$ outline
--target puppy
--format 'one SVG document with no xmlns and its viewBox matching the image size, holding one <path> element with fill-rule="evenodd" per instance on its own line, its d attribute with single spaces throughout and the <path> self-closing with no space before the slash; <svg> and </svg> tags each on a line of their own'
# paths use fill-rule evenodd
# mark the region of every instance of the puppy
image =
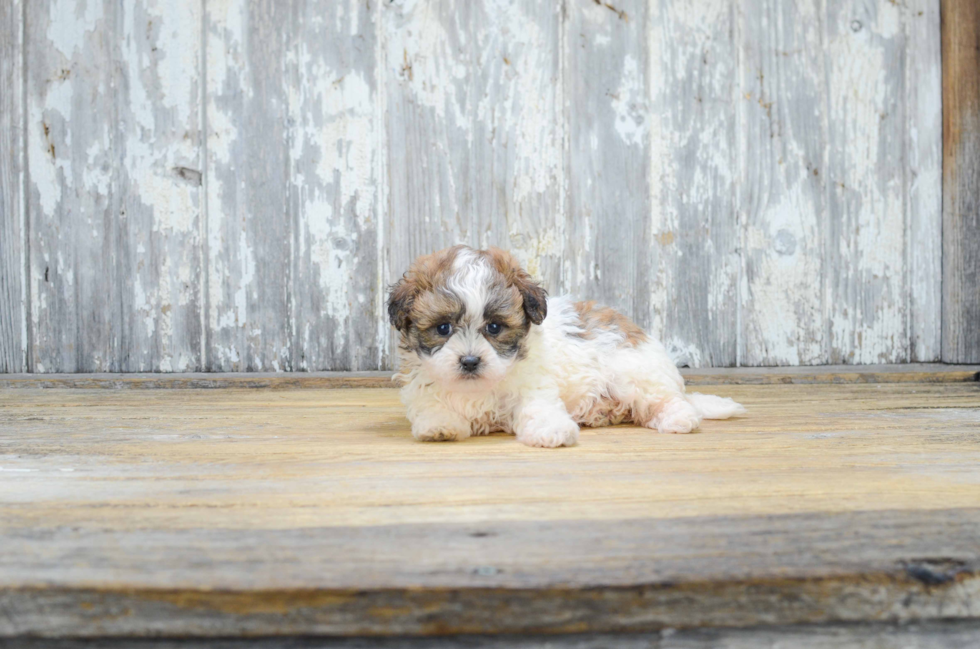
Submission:
<svg viewBox="0 0 980 649">
<path fill-rule="evenodd" d="M 418 258 L 390 292 L 388 307 L 389 319 L 400 335 L 399 349 L 401 394 L 416 439 L 426 441 L 458 440 L 499 431 L 513 434 L 524 444 L 540 447 L 572 446 L 578 441 L 579 426 L 603 426 L 632 422 L 666 433 L 688 433 L 696 429 L 703 418 L 724 419 L 745 411 L 731 399 L 685 392 L 684 380 L 662 346 L 620 313 L 592 302 L 574 302 L 565 297 L 549 298 L 508 252 L 497 249 L 481 250 L 458 246 Z"/>
</svg>

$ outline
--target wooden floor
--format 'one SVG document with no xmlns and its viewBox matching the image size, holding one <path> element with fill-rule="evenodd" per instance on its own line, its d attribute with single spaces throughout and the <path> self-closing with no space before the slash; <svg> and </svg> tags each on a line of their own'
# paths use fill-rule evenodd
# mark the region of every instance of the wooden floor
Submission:
<svg viewBox="0 0 980 649">
<path fill-rule="evenodd" d="M 200 390 L 8 389 L 0 391 L 0 636 L 228 635 L 591 632 L 833 622 L 895 622 L 980 617 L 980 382 L 719 386 L 698 388 L 740 400 L 750 413 L 738 420 L 706 422 L 698 434 L 674 437 L 632 427 L 584 430 L 578 447 L 553 450 L 527 448 L 504 434 L 439 445 L 413 442 L 396 392 L 389 389 Z"/>
</svg>

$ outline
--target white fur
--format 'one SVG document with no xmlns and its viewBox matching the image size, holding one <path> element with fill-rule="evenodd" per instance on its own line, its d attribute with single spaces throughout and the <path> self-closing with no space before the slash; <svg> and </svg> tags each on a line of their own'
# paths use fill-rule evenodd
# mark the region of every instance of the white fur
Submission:
<svg viewBox="0 0 980 649">
<path fill-rule="evenodd" d="M 428 357 L 405 349 L 400 350 L 402 397 L 416 438 L 424 441 L 457 440 L 498 431 L 515 434 L 523 444 L 544 447 L 571 446 L 578 441 L 579 424 L 597 426 L 633 421 L 665 433 L 688 433 L 696 429 L 704 418 L 725 418 L 745 412 L 741 406 L 730 399 L 694 393 L 686 396 L 683 379 L 661 343 L 651 339 L 635 347 L 623 345 L 623 336 L 616 332 L 596 331 L 593 337 L 583 339 L 577 313 L 568 297 L 549 298 L 547 316 L 541 326 L 532 326 L 526 338 L 526 356 L 521 359 L 500 358 L 482 335 L 484 305 L 487 298 L 487 284 L 492 272 L 486 262 L 465 250 L 460 253 L 447 287 L 465 303 L 465 321 L 440 350 Z M 480 379 L 465 379 L 459 371 L 459 357 L 468 354 L 479 355 L 483 363 Z"/>
</svg>

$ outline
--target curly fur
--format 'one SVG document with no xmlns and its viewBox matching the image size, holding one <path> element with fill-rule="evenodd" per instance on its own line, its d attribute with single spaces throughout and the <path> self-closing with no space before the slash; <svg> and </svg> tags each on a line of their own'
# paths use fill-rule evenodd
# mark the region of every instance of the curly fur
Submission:
<svg viewBox="0 0 980 649">
<path fill-rule="evenodd" d="M 590 303 L 576 303 L 565 297 L 550 298 L 507 252 L 494 249 L 484 251 L 458 246 L 417 259 L 389 296 L 389 317 L 400 334 L 398 379 L 415 438 L 426 441 L 459 440 L 496 431 L 511 433 L 526 445 L 548 447 L 575 445 L 580 427 L 635 423 L 666 433 L 689 433 L 698 428 L 703 418 L 727 418 L 745 411 L 731 399 L 685 392 L 684 380 L 662 345 L 616 311 Z M 464 366 L 464 359 L 477 364 L 475 369 Z"/>
</svg>

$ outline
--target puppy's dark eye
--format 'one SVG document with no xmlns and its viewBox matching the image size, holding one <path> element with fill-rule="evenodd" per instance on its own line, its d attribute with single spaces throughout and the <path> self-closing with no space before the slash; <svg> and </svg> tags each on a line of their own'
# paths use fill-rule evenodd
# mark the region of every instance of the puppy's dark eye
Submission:
<svg viewBox="0 0 980 649">
<path fill-rule="evenodd" d="M 491 322 L 486 326 L 486 330 L 488 334 L 495 336 L 499 334 L 502 330 L 502 325 L 495 322 Z"/>
<path fill-rule="evenodd" d="M 452 325 L 449 323 L 442 323 L 436 327 L 437 333 L 442 336 L 449 336 L 452 331 Z"/>
</svg>

